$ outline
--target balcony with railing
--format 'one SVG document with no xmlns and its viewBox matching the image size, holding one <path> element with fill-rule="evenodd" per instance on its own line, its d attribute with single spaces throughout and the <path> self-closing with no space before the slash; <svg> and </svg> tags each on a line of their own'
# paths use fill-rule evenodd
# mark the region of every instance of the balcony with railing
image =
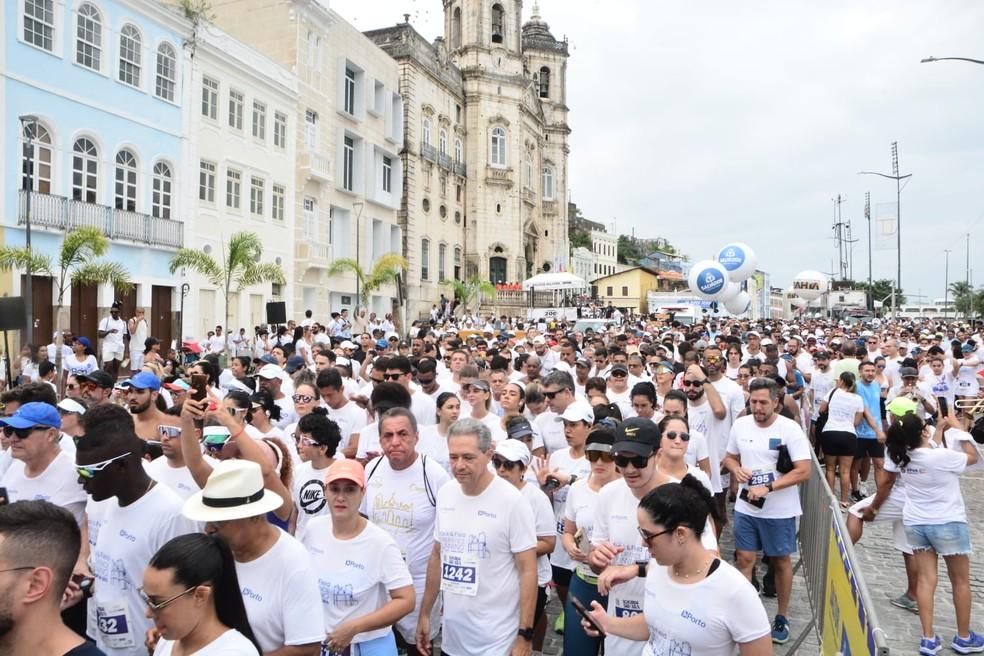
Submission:
<svg viewBox="0 0 984 656">
<path fill-rule="evenodd" d="M 321 181 L 330 184 L 333 180 L 330 158 L 311 150 L 306 150 L 301 153 L 299 160 L 300 168 L 307 179 L 312 179 Z"/>
<path fill-rule="evenodd" d="M 534 190 L 527 187 L 522 190 L 522 199 L 525 203 L 531 207 L 535 207 L 537 203 L 537 196 Z"/>
<path fill-rule="evenodd" d="M 455 160 L 453 164 L 453 170 L 455 174 L 461 177 L 467 177 L 467 169 L 465 164 L 461 161 Z"/>
<path fill-rule="evenodd" d="M 429 160 L 436 163 L 438 160 L 438 156 L 436 148 L 433 146 L 425 143 L 421 145 L 421 155 L 423 159 Z"/>
<path fill-rule="evenodd" d="M 183 247 L 184 224 L 179 221 L 144 214 L 37 192 L 30 192 L 30 218 L 32 228 L 67 231 L 83 227 L 97 227 L 112 240 L 133 242 L 161 249 L 177 249 Z M 28 191 L 19 190 L 18 225 L 25 225 L 27 216 Z"/>
<path fill-rule="evenodd" d="M 439 166 L 447 170 L 451 171 L 453 168 L 453 161 L 451 157 L 445 153 L 439 153 Z"/>
</svg>

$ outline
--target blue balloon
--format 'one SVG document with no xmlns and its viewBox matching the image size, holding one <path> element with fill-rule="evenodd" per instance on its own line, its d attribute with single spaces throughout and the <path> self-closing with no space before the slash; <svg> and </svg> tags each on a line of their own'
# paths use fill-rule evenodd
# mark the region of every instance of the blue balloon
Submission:
<svg viewBox="0 0 984 656">
<path fill-rule="evenodd" d="M 711 267 L 701 270 L 697 277 L 697 289 L 702 293 L 709 296 L 713 296 L 722 292 L 727 282 L 727 278 L 721 275 L 720 270 Z"/>
<path fill-rule="evenodd" d="M 729 245 L 722 249 L 717 258 L 718 262 L 730 272 L 738 269 L 742 267 L 746 260 L 746 254 L 743 248 L 737 245 Z"/>
</svg>

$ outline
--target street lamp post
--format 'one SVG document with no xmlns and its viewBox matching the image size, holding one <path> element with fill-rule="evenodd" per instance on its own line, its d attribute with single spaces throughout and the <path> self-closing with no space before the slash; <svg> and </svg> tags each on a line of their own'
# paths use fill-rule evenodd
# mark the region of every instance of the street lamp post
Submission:
<svg viewBox="0 0 984 656">
<path fill-rule="evenodd" d="M 358 201 L 353 203 L 353 207 L 356 211 L 356 224 L 355 228 L 356 236 L 356 265 L 361 268 L 361 216 L 364 206 L 364 202 Z M 354 314 L 358 314 L 360 299 L 360 281 L 358 273 L 356 276 L 356 301 Z"/>
<path fill-rule="evenodd" d="M 26 193 L 25 232 L 25 245 L 28 255 L 28 261 L 26 270 L 25 299 L 26 316 L 25 323 L 24 344 L 33 341 L 33 273 L 31 265 L 32 258 L 31 227 L 31 206 L 34 183 L 38 168 L 37 158 L 34 149 L 34 137 L 37 133 L 38 123 L 37 115 L 23 115 L 19 117 L 22 128 L 22 133 L 26 140 L 26 147 L 30 150 L 29 168 L 25 173 L 22 184 L 25 188 Z M 27 130 L 28 125 L 33 127 L 32 132 Z"/>
<path fill-rule="evenodd" d="M 896 223 L 897 245 L 897 269 L 896 288 L 893 292 L 893 312 L 897 318 L 899 314 L 899 308 L 895 298 L 895 291 L 901 292 L 901 251 L 900 198 L 901 188 L 900 184 L 902 179 L 910 178 L 912 174 L 899 175 L 898 147 L 897 142 L 892 142 L 892 166 L 893 174 L 891 175 L 875 172 L 865 171 L 861 171 L 857 174 L 874 175 L 895 180 L 897 189 L 897 201 L 896 208 L 897 212 Z"/>
<path fill-rule="evenodd" d="M 944 57 L 940 58 L 932 57 L 929 57 L 922 59 L 920 63 L 932 63 L 934 62 L 951 60 L 964 61 L 972 63 L 984 65 L 984 60 L 980 60 L 976 59 L 960 57 Z"/>
</svg>

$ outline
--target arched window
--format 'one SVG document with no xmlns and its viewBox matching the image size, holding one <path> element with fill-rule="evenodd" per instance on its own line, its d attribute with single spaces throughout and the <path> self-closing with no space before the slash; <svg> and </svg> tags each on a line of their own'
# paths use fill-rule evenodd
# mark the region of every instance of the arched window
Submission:
<svg viewBox="0 0 984 656">
<path fill-rule="evenodd" d="M 551 73 L 549 68 L 545 66 L 542 66 L 539 72 L 539 94 L 540 98 L 549 98 L 550 78 Z"/>
<path fill-rule="evenodd" d="M 424 118 L 422 125 L 422 144 L 428 146 L 430 145 L 431 141 L 431 120 Z"/>
<path fill-rule="evenodd" d="M 542 173 L 542 195 L 544 199 L 551 200 L 554 198 L 554 170 L 550 167 L 544 167 Z"/>
<path fill-rule="evenodd" d="M 169 44 L 163 43 L 158 47 L 157 54 L 156 77 L 155 92 L 158 97 L 173 102 L 175 97 L 176 75 L 176 56 L 174 48 Z"/>
<path fill-rule="evenodd" d="M 505 34 L 505 13 L 502 5 L 497 3 L 492 6 L 491 13 L 491 39 L 493 43 L 503 43 Z"/>
<path fill-rule="evenodd" d="M 461 8 L 455 7 L 452 13 L 451 40 L 451 49 L 454 50 L 460 48 L 462 44 Z"/>
<path fill-rule="evenodd" d="M 171 219 L 172 174 L 170 168 L 165 162 L 158 162 L 154 167 L 153 173 L 152 194 L 152 215 L 158 218 Z"/>
<path fill-rule="evenodd" d="M 500 127 L 494 127 L 491 133 L 491 149 L 490 158 L 492 166 L 506 167 L 506 149 L 507 145 L 506 138 L 506 133 L 504 129 Z"/>
<path fill-rule="evenodd" d="M 114 199 L 116 208 L 136 212 L 137 174 L 136 157 L 128 150 L 124 149 L 118 152 L 115 159 L 115 178 Z"/>
<path fill-rule="evenodd" d="M 27 188 L 40 193 L 51 194 L 52 164 L 52 157 L 51 136 L 47 129 L 36 120 L 25 125 L 23 129 L 22 168 L 22 189 Z"/>
<path fill-rule="evenodd" d="M 440 154 L 445 155 L 447 152 L 448 139 L 448 135 L 446 130 L 442 129 L 440 132 L 439 141 L 439 150 Z"/>
<path fill-rule="evenodd" d="M 93 4 L 85 3 L 78 9 L 77 21 L 76 62 L 81 65 L 97 71 L 101 69 L 102 37 L 102 25 L 101 16 L 97 8 Z"/>
<path fill-rule="evenodd" d="M 460 139 L 455 139 L 455 161 L 461 163 L 459 162 L 463 162 L 463 158 L 462 143 Z"/>
<path fill-rule="evenodd" d="M 533 189 L 533 156 L 532 152 L 527 152 L 525 160 L 524 175 L 524 188 Z"/>
<path fill-rule="evenodd" d="M 121 29 L 120 38 L 119 81 L 136 87 L 140 86 L 142 55 L 141 49 L 142 41 L 139 31 L 132 25 L 127 24 Z"/>
<path fill-rule="evenodd" d="M 74 200 L 89 203 L 97 203 L 98 173 L 98 151 L 94 143 L 87 138 L 78 138 L 73 145 L 73 168 L 72 191 Z"/>
</svg>

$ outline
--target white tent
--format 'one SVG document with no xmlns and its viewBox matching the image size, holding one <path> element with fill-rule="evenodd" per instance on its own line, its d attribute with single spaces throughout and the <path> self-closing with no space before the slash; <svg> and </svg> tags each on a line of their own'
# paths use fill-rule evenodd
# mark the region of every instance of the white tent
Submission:
<svg viewBox="0 0 984 656">
<path fill-rule="evenodd" d="M 526 280 L 522 284 L 523 291 L 556 291 L 582 289 L 587 289 L 587 284 L 585 280 L 568 272 L 551 272 L 547 273 L 540 273 Z"/>
</svg>

